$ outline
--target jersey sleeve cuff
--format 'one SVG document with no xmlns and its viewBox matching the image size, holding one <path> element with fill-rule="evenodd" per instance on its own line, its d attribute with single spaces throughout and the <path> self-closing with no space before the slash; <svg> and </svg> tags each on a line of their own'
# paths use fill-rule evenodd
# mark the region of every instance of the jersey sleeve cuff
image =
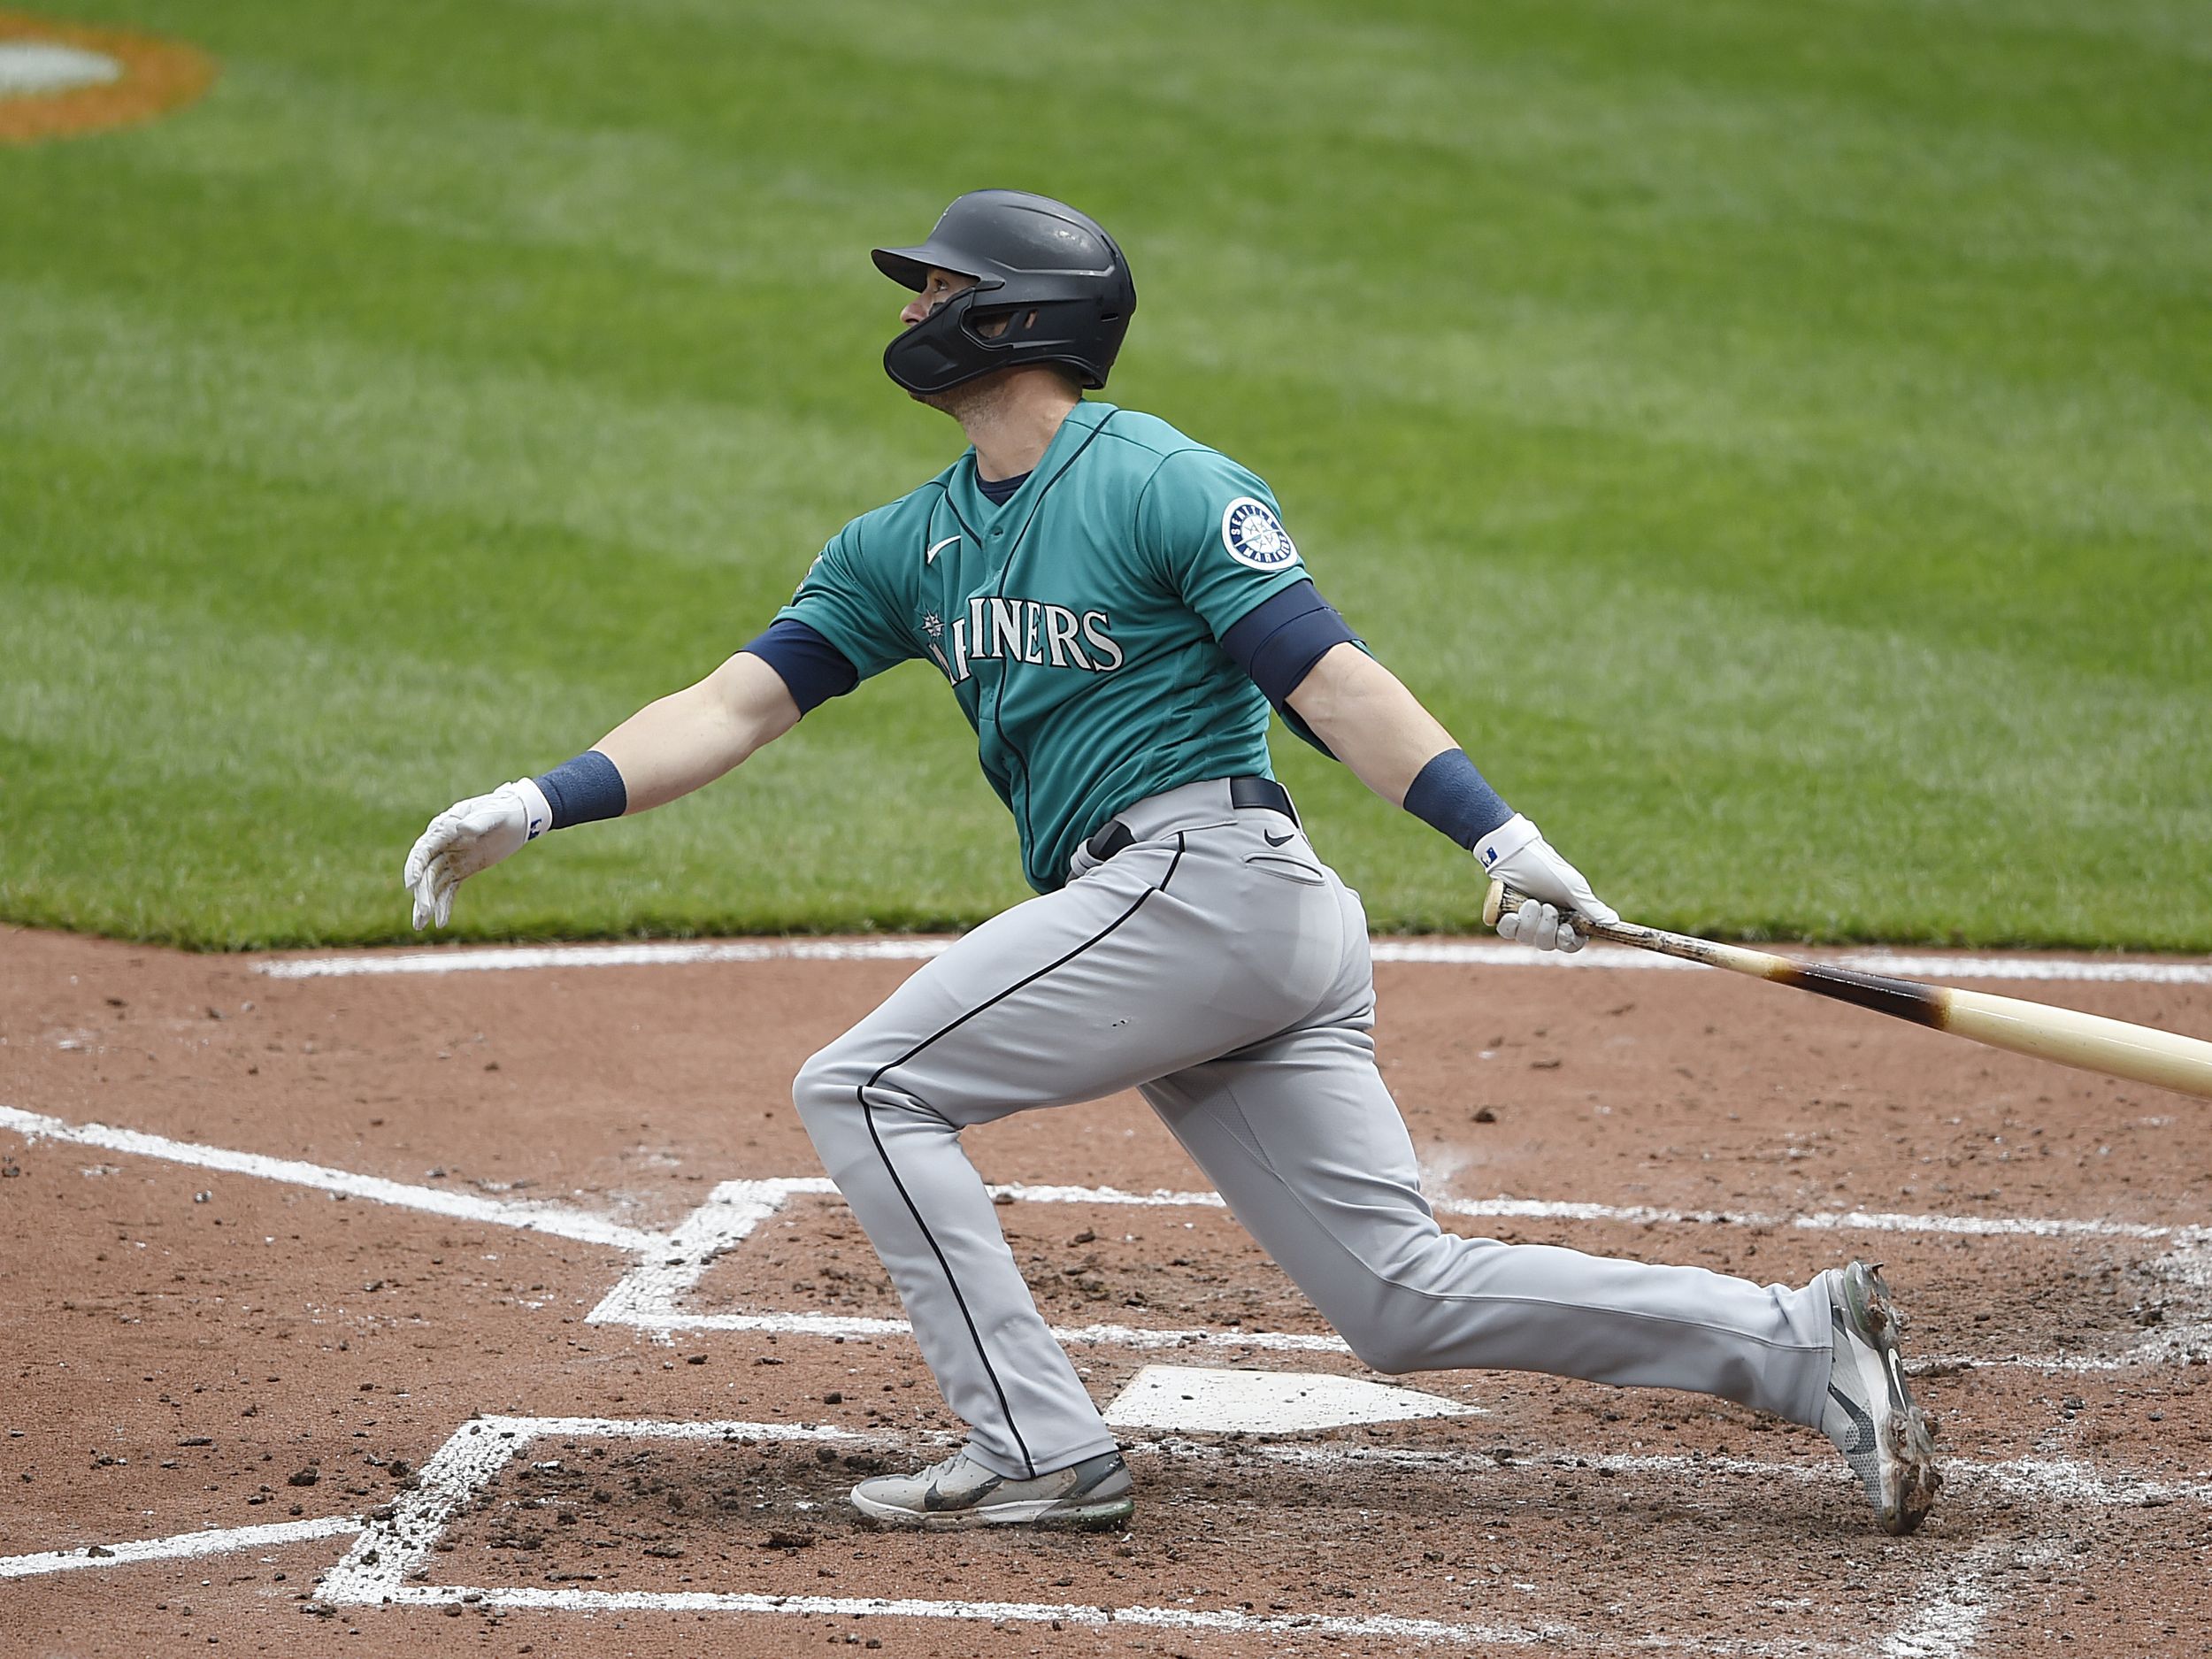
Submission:
<svg viewBox="0 0 2212 1659">
<path fill-rule="evenodd" d="M 741 649 L 767 663 L 783 680 L 803 715 L 831 698 L 850 693 L 859 682 L 858 670 L 839 648 L 812 626 L 786 616 L 774 621 L 766 631 Z"/>
<path fill-rule="evenodd" d="M 1361 643 L 1342 617 L 1317 591 L 1310 579 L 1303 579 L 1256 605 L 1221 636 L 1221 648 L 1239 664 L 1279 711 L 1320 657 L 1339 642 Z"/>
</svg>

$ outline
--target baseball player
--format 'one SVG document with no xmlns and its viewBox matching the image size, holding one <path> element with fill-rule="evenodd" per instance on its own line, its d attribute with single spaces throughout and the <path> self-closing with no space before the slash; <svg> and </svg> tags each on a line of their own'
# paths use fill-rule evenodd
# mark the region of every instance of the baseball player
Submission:
<svg viewBox="0 0 2212 1659">
<path fill-rule="evenodd" d="M 1615 916 L 1320 595 L 1263 480 L 1156 418 L 1084 396 L 1104 386 L 1137 303 L 1130 268 L 1112 237 L 1086 215 L 1041 196 L 984 189 L 955 200 L 922 244 L 872 250 L 877 267 L 912 293 L 883 365 L 901 388 L 958 421 L 971 447 L 937 477 L 834 534 L 770 627 L 700 682 L 647 706 L 575 760 L 454 805 L 433 819 L 405 862 L 416 927 L 447 923 L 457 884 L 550 830 L 656 807 L 717 780 L 826 701 L 911 657 L 934 664 L 977 735 L 981 767 L 1014 818 L 1033 897 L 964 935 L 800 1069 L 793 1094 L 813 1144 L 894 1279 L 944 1398 L 972 1431 L 962 1450 L 921 1472 L 863 1480 L 851 1502 L 879 1522 L 937 1527 L 1023 1522 L 1113 1526 L 1133 1513 L 1133 1483 L 1111 1433 L 1035 1307 L 959 1136 L 966 1126 L 1138 1088 L 1249 1232 L 1375 1370 L 1502 1368 L 1715 1394 L 1824 1432 L 1844 1452 L 1886 1531 L 1909 1532 L 1928 1511 L 1938 1483 L 1929 1429 L 1906 1386 L 1886 1287 L 1856 1262 L 1796 1287 L 1442 1232 L 1421 1193 L 1409 1136 L 1376 1067 L 1368 932 L 1360 900 L 1318 856 L 1269 762 L 1269 707 L 1389 802 L 1444 833 L 1529 899 L 1497 931 L 1540 950 L 1579 949 L 1576 918 Z"/>
</svg>

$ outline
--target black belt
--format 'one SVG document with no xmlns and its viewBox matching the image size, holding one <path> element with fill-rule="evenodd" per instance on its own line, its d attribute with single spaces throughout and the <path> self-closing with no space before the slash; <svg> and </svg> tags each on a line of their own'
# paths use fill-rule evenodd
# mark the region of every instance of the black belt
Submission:
<svg viewBox="0 0 2212 1659">
<path fill-rule="evenodd" d="M 1234 809 L 1265 809 L 1283 814 L 1295 824 L 1299 822 L 1294 804 L 1286 789 L 1273 780 L 1251 776 L 1229 779 L 1230 802 Z M 1105 863 L 1134 843 L 1136 836 L 1125 823 L 1116 818 L 1103 826 L 1085 842 L 1086 852 L 1096 862 Z"/>
</svg>

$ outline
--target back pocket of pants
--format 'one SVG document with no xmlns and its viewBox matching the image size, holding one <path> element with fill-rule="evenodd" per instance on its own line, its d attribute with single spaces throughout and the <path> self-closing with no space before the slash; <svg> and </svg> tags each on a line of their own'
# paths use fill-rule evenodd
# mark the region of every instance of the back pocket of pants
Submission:
<svg viewBox="0 0 2212 1659">
<path fill-rule="evenodd" d="M 1325 878 L 1318 867 L 1286 855 L 1263 853 L 1248 855 L 1244 861 L 1249 867 L 1273 877 L 1302 886 L 1315 887 L 1324 885 Z"/>
</svg>

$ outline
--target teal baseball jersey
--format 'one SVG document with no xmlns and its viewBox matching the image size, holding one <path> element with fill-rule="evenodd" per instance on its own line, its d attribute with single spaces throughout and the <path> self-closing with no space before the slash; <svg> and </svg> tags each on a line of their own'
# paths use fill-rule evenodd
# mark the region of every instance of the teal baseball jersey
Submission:
<svg viewBox="0 0 2212 1659">
<path fill-rule="evenodd" d="M 978 488 L 973 450 L 917 491 L 850 522 L 824 549 L 780 617 L 802 621 L 835 645 L 864 680 L 912 657 L 929 660 L 944 674 L 977 737 L 982 770 L 1017 820 L 1026 879 L 1041 893 L 1062 887 L 1076 846 L 1125 806 L 1188 782 L 1243 775 L 1271 777 L 1265 696 L 1217 641 L 1252 609 L 1308 575 L 1268 487 L 1254 473 L 1150 415 L 1086 400 L 1071 412 L 1025 483 L 1002 505 Z"/>
</svg>

